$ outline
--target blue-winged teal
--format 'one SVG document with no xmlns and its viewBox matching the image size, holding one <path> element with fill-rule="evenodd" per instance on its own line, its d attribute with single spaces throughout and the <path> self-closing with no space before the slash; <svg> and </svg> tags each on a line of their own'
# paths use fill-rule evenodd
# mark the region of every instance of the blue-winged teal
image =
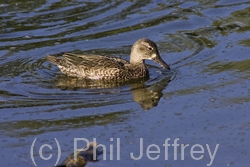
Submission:
<svg viewBox="0 0 250 167">
<path fill-rule="evenodd" d="M 158 52 L 156 44 L 152 41 L 146 38 L 142 38 L 135 42 L 131 50 L 130 58 L 130 62 L 120 58 L 114 57 L 95 55 L 79 55 L 68 53 L 63 54 L 63 58 L 55 58 L 57 57 L 47 55 L 46 59 L 58 66 L 61 72 L 69 76 L 74 76 L 86 79 L 93 79 L 98 80 L 102 79 L 107 80 L 116 80 L 125 81 L 138 78 L 148 77 L 149 73 L 147 68 L 145 64 L 145 59 L 152 60 L 159 64 L 166 69 L 170 69 L 170 67 L 163 61 Z"/>
</svg>

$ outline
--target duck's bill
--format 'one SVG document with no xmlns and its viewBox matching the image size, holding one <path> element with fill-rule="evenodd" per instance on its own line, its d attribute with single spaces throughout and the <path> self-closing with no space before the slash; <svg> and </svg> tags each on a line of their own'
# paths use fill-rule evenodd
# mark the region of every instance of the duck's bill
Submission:
<svg viewBox="0 0 250 167">
<path fill-rule="evenodd" d="M 167 69 L 170 70 L 170 69 L 169 65 L 164 62 L 160 56 L 158 56 L 154 59 L 152 60 L 157 63 L 162 66 L 162 67 Z"/>
</svg>

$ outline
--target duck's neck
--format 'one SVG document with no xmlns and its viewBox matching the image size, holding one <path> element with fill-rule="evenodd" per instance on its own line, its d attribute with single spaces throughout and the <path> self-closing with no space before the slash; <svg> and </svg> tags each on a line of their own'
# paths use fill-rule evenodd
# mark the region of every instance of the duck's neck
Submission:
<svg viewBox="0 0 250 167">
<path fill-rule="evenodd" d="M 145 60 L 136 60 L 132 58 L 130 60 L 130 64 L 134 65 L 136 64 L 140 65 L 138 64 L 144 64 Z"/>
<path fill-rule="evenodd" d="M 148 76 L 148 72 L 149 74 L 147 67 L 146 68 L 145 61 L 143 60 L 136 62 L 131 61 L 133 62 L 130 62 L 130 68 L 134 74 L 138 77 L 144 77 Z"/>
<path fill-rule="evenodd" d="M 136 60 L 130 59 L 130 65 L 133 66 L 137 67 L 138 68 L 146 68 L 145 61 L 146 60 Z"/>
<path fill-rule="evenodd" d="M 143 59 L 137 55 L 138 53 L 134 51 L 137 50 L 132 48 L 130 56 L 130 69 L 132 69 L 133 73 L 137 74 L 139 76 L 144 77 L 148 75 L 148 70 L 145 64 L 145 60 Z"/>
</svg>

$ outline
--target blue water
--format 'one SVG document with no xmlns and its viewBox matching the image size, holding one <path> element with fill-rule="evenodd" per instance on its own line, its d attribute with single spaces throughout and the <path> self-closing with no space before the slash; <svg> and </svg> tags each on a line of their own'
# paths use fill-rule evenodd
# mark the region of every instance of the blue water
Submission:
<svg viewBox="0 0 250 167">
<path fill-rule="evenodd" d="M 250 102 L 249 98 L 250 72 L 249 60 L 250 34 L 250 1 L 244 1 L 167 1 L 107 1 L 60 1 L 52 0 L 30 1 L 17 1 L 0 2 L 0 124 L 0 140 L 1 144 L 0 161 L 2 166 L 33 166 L 30 150 L 33 140 L 37 138 L 34 149 L 34 159 L 37 166 L 54 166 L 58 155 L 58 149 L 54 137 L 59 142 L 61 149 L 60 163 L 70 154 L 74 152 L 74 138 L 83 138 L 90 141 L 95 140 L 107 147 L 106 161 L 103 154 L 96 163 L 90 162 L 87 166 L 206 166 L 249 166 L 249 140 L 250 116 L 249 112 Z M 171 71 L 166 71 L 152 61 L 146 61 L 150 74 L 150 80 L 122 85 L 87 83 L 62 75 L 58 68 L 45 60 L 46 54 L 58 56 L 63 52 L 69 52 L 83 54 L 96 54 L 116 56 L 129 60 L 130 48 L 135 41 L 145 37 L 156 42 L 162 58 L 171 66 Z M 45 147 L 42 151 L 44 157 L 53 156 L 50 160 L 44 161 L 39 154 L 39 148 L 45 144 L 49 144 L 53 148 Z M 138 160 L 133 160 L 130 153 L 136 157 L 140 156 L 140 143 L 144 155 Z M 84 147 L 87 143 L 79 141 L 77 147 Z M 166 139 L 169 139 L 168 152 L 164 144 Z M 174 141 L 181 145 L 173 147 Z M 183 152 L 184 144 L 189 144 Z M 147 147 L 150 154 L 146 155 Z M 121 144 L 116 145 L 119 139 Z M 113 154 L 113 160 L 109 157 Z"/>
</svg>

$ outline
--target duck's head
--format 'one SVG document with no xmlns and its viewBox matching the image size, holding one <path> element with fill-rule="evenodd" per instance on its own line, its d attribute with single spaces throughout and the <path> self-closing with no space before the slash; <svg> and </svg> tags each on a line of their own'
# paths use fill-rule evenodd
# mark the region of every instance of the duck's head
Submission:
<svg viewBox="0 0 250 167">
<path fill-rule="evenodd" d="M 132 47 L 131 52 L 130 63 L 139 63 L 147 59 L 148 60 L 152 60 L 162 66 L 162 67 L 170 70 L 170 68 L 162 59 L 159 54 L 156 44 L 152 41 L 146 38 L 142 38 L 135 42 L 133 46 Z"/>
</svg>

